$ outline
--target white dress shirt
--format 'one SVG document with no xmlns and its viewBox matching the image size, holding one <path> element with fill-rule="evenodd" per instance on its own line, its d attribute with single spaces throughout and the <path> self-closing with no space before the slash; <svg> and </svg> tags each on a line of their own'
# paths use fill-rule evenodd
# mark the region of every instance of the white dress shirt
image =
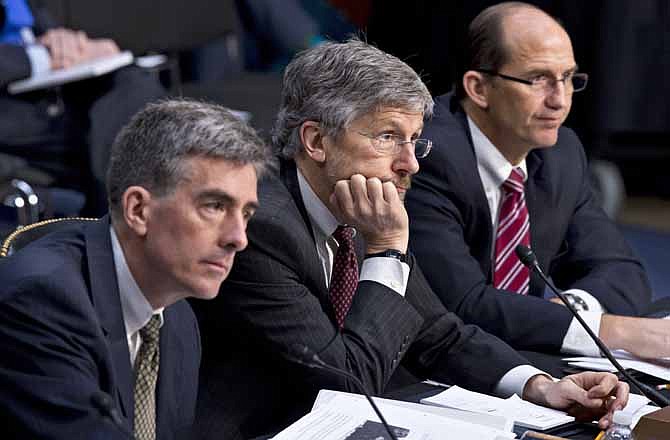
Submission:
<svg viewBox="0 0 670 440">
<path fill-rule="evenodd" d="M 154 314 L 159 314 L 160 318 L 160 326 L 163 327 L 163 308 L 153 310 L 147 299 L 140 289 L 132 275 L 127 265 L 123 251 L 113 228 L 110 225 L 110 231 L 113 255 L 119 290 L 122 309 L 128 344 L 130 356 L 130 361 L 133 367 L 142 342 L 139 330 L 146 325 Z"/>
<path fill-rule="evenodd" d="M 334 216 L 314 192 L 300 171 L 297 171 L 300 191 L 315 237 L 316 249 L 324 271 L 326 283 L 329 283 L 334 257 L 338 246 L 336 242 L 331 236 L 339 224 Z M 359 277 L 359 281 L 366 280 L 375 281 L 388 287 L 404 297 L 410 272 L 408 265 L 394 258 L 377 257 L 365 259 L 362 265 Z M 538 374 L 549 375 L 530 365 L 522 365 L 512 369 L 504 375 L 496 386 L 494 392 L 498 395 L 506 397 L 515 394 L 521 396 L 526 383 L 530 378 Z"/>
<path fill-rule="evenodd" d="M 509 163 L 468 115 L 468 122 L 471 134 L 480 177 L 486 196 L 490 211 L 493 231 L 497 229 L 498 218 L 502 193 L 502 184 L 509 176 L 513 168 L 518 167 L 523 171 L 524 182 L 527 178 L 527 168 L 525 159 L 519 164 L 515 166 Z M 591 339 L 574 317 L 562 342 L 561 352 L 573 353 L 591 356 L 600 356 L 600 352 L 597 346 Z M 605 312 L 604 308 L 597 299 L 587 292 L 580 289 L 570 289 L 565 292 L 570 293 L 580 297 L 587 305 L 590 310 L 579 313 L 595 334 L 599 334 L 601 316 Z M 495 235 L 493 233 L 492 258 L 495 251 Z M 532 235 L 532 218 L 531 221 L 531 237 Z"/>
</svg>

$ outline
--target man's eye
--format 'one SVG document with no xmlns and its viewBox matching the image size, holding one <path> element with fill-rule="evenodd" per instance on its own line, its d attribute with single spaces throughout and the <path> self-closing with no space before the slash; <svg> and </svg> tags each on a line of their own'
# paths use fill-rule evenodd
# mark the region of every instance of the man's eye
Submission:
<svg viewBox="0 0 670 440">
<path fill-rule="evenodd" d="M 536 75 L 532 77 L 531 76 L 530 81 L 533 83 L 538 84 L 542 84 L 547 82 L 548 78 L 546 75 Z"/>
<path fill-rule="evenodd" d="M 208 202 L 210 203 L 205 203 L 204 206 L 206 209 L 213 210 L 222 210 L 226 207 L 225 206 L 223 203 L 219 202 Z"/>
<path fill-rule="evenodd" d="M 377 136 L 377 139 L 383 142 L 388 142 L 395 141 L 396 137 L 396 135 L 391 133 L 384 133 Z"/>
</svg>

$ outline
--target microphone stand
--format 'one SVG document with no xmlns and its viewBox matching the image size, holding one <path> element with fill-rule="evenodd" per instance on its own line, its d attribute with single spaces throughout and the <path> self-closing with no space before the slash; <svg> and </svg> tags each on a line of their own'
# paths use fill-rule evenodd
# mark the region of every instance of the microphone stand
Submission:
<svg viewBox="0 0 670 440">
<path fill-rule="evenodd" d="M 395 434 L 383 416 L 381 412 L 371 397 L 358 377 L 345 370 L 332 366 L 321 360 L 317 353 L 306 346 L 298 344 L 293 351 L 295 355 L 290 355 L 291 358 L 301 364 L 313 368 L 321 369 L 347 378 L 353 381 L 359 389 L 364 395 L 379 418 L 388 434 L 392 440 L 398 440 Z"/>
<path fill-rule="evenodd" d="M 642 383 L 635 379 L 621 366 L 598 336 L 596 336 L 577 311 L 567 299 L 562 292 L 558 290 L 540 268 L 536 257 L 532 250 L 523 245 L 517 245 L 515 251 L 521 262 L 539 275 L 542 279 L 567 307 L 596 344 L 602 353 L 626 379 L 631 384 L 639 390 L 644 395 L 661 408 L 670 405 L 670 400 L 656 390 Z"/>
</svg>

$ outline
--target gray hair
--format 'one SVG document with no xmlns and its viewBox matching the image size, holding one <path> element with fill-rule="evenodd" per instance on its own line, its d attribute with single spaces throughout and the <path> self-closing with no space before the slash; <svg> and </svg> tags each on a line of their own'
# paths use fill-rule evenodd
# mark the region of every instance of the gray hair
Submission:
<svg viewBox="0 0 670 440">
<path fill-rule="evenodd" d="M 253 129 L 225 108 L 219 105 L 183 99 L 169 99 L 150 104 L 136 114 L 117 136 L 111 150 L 110 164 L 107 174 L 107 190 L 111 215 L 120 213 L 122 196 L 128 187 L 136 185 L 144 187 L 159 197 L 171 193 L 187 171 L 184 166 L 185 159 L 197 156 L 219 158 L 241 165 L 252 164 L 259 178 L 270 162 L 270 150 Z"/>
<path fill-rule="evenodd" d="M 284 72 L 281 103 L 273 133 L 273 144 L 284 158 L 292 158 L 303 148 L 300 139 L 300 126 L 307 120 L 319 122 L 327 135 L 336 136 L 354 120 L 368 113 L 378 110 L 382 107 L 395 107 L 413 111 L 421 111 L 427 119 L 432 115 L 433 101 L 428 89 L 416 72 L 404 62 L 363 41 L 352 39 L 342 43 L 328 42 L 299 53 L 289 64 Z"/>
<path fill-rule="evenodd" d="M 548 14 L 540 8 L 530 4 L 518 1 L 509 1 L 490 6 L 478 14 L 469 25 L 468 30 L 463 61 L 454 85 L 454 90 L 456 97 L 462 99 L 467 96 L 462 83 L 463 76 L 467 71 L 480 69 L 493 71 L 497 71 L 510 60 L 510 49 L 507 45 L 503 30 L 503 22 L 505 18 L 520 10 L 532 10 L 540 12 L 553 19 L 559 26 L 563 27 L 558 19 Z"/>
</svg>

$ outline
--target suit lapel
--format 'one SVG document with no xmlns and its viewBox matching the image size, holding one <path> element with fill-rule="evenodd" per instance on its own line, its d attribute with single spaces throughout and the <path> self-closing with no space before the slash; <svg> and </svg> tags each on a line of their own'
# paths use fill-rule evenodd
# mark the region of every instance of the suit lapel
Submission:
<svg viewBox="0 0 670 440">
<path fill-rule="evenodd" d="M 310 250 L 305 249 L 308 255 L 306 263 L 314 266 L 314 270 L 309 273 L 315 273 L 317 278 L 318 292 L 320 292 L 321 299 L 330 304 L 326 287 L 327 284 L 316 248 L 314 233 L 300 190 L 297 175 L 297 171 L 295 162 L 291 160 L 282 160 L 280 170 L 281 176 L 281 180 L 288 190 L 296 206 L 302 221 L 307 231 L 306 231 L 311 238 L 311 246 L 308 246 Z"/>
<path fill-rule="evenodd" d="M 87 226 L 85 234 L 86 238 L 86 249 L 92 302 L 110 347 L 113 367 L 112 375 L 115 379 L 116 389 L 105 390 L 118 402 L 121 411 L 130 421 L 131 427 L 133 422 L 133 375 L 119 294 L 119 290 L 115 270 L 109 230 L 109 218 L 106 216 L 98 222 Z"/>
<path fill-rule="evenodd" d="M 473 247 L 472 251 L 481 253 L 475 256 L 477 260 L 482 262 L 482 270 L 491 281 L 492 273 L 491 257 L 493 253 L 492 245 L 494 233 L 491 220 L 491 214 L 482 181 L 478 170 L 472 137 L 466 115 L 456 98 L 452 97 L 450 101 L 451 110 L 466 136 L 465 141 L 454 142 L 453 149 L 462 144 L 464 151 L 459 155 L 453 155 L 455 160 L 464 161 L 456 168 L 462 170 L 464 182 L 463 187 L 468 189 L 468 195 L 466 199 L 473 202 L 469 205 L 473 212 L 467 217 L 471 219 L 482 219 L 482 222 L 468 221 L 465 228 L 474 228 L 469 235 L 473 236 L 478 245 Z M 460 133 L 455 129 L 454 132 Z"/>
<path fill-rule="evenodd" d="M 179 419 L 178 411 L 181 392 L 180 387 L 183 370 L 183 360 L 180 354 L 187 352 L 180 335 L 176 333 L 175 322 L 178 317 L 173 308 L 169 307 L 164 310 L 164 324 L 161 329 L 160 342 L 160 362 L 156 392 L 157 438 L 166 438 L 170 436 L 170 432 L 162 432 L 161 428 L 167 429 L 172 425 L 172 421 Z"/>
<path fill-rule="evenodd" d="M 554 224 L 547 216 L 552 216 L 551 210 L 547 208 L 547 201 L 551 199 L 551 192 L 550 183 L 543 176 L 541 170 L 544 164 L 541 154 L 538 150 L 533 150 L 528 155 L 526 159 L 527 163 L 528 175 L 525 191 L 526 202 L 529 215 L 531 244 L 531 247 L 537 256 L 540 264 L 544 270 L 548 270 L 546 263 L 549 259 L 549 250 L 543 241 L 546 236 L 543 230 L 543 225 Z M 544 287 L 533 288 L 544 284 L 539 277 L 533 271 L 531 274 L 531 281 L 530 292 L 544 292 Z"/>
</svg>

